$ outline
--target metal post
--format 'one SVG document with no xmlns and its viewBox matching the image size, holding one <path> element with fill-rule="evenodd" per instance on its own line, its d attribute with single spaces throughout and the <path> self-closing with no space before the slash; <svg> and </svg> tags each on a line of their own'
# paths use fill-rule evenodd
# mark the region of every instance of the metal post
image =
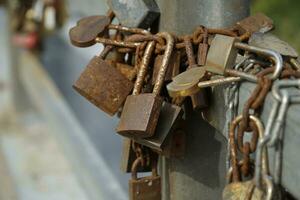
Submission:
<svg viewBox="0 0 300 200">
<path fill-rule="evenodd" d="M 164 181 L 163 194 L 163 199 L 170 199 L 174 200 L 187 199 L 193 200 L 200 199 L 221 199 L 221 193 L 225 183 L 225 179 L 226 139 L 214 128 L 203 121 L 199 113 L 195 113 L 188 119 L 187 140 L 187 147 L 185 156 L 182 160 L 174 158 L 170 159 L 162 158 L 162 172 Z M 246 0 L 175 0 L 171 1 L 161 0 L 156 0 L 161 10 L 160 27 L 160 31 L 168 31 L 179 34 L 191 33 L 197 25 L 204 25 L 213 28 L 227 27 L 239 20 L 249 15 L 250 1 Z M 218 96 L 223 100 L 223 93 L 213 94 Z"/>
</svg>

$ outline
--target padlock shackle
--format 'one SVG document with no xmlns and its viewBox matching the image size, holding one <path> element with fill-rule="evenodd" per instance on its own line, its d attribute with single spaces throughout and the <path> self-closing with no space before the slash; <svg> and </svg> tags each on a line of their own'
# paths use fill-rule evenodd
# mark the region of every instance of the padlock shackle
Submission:
<svg viewBox="0 0 300 200">
<path fill-rule="evenodd" d="M 249 45 L 244 43 L 238 42 L 237 41 L 234 45 L 236 48 L 251 52 L 269 57 L 270 57 L 273 59 L 271 60 L 275 62 L 275 69 L 271 77 L 272 80 L 274 80 L 278 78 L 283 68 L 283 60 L 281 55 L 275 51 L 267 49 L 257 47 Z"/>
<path fill-rule="evenodd" d="M 161 67 L 158 73 L 158 75 L 153 89 L 153 93 L 157 95 L 159 95 L 161 91 L 164 81 L 164 79 L 167 69 L 168 68 L 170 59 L 174 48 L 175 42 L 174 38 L 170 33 L 166 32 L 161 32 L 157 34 L 156 35 L 165 39 L 166 41 L 166 46 L 162 61 Z"/>
<path fill-rule="evenodd" d="M 127 32 L 135 34 L 149 35 L 151 34 L 148 30 L 139 28 L 135 28 L 123 26 L 121 25 L 109 24 L 108 27 L 108 29 L 111 29 L 120 31 Z"/>
<path fill-rule="evenodd" d="M 144 81 L 151 58 L 154 51 L 155 46 L 156 42 L 154 41 L 149 41 L 147 45 L 145 50 L 144 55 L 140 64 L 139 70 L 137 76 L 134 87 L 132 95 L 136 95 L 140 94 L 142 86 L 143 86 Z"/>
<path fill-rule="evenodd" d="M 142 164 L 143 159 L 142 157 L 138 157 L 133 163 L 131 169 L 131 176 L 133 180 L 136 180 L 137 178 L 137 172 L 138 166 Z M 157 163 L 156 158 L 154 158 L 151 160 L 152 168 L 152 176 L 156 177 L 158 175 L 157 170 Z"/>
</svg>

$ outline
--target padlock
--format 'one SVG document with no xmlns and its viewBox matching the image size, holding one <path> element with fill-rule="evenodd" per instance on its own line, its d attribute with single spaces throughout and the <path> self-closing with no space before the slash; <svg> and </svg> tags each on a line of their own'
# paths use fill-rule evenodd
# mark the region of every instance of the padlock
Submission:
<svg viewBox="0 0 300 200">
<path fill-rule="evenodd" d="M 200 90 L 198 86 L 199 81 L 205 78 L 205 76 L 206 70 L 202 67 L 195 67 L 185 71 L 174 77 L 172 82 L 167 85 L 168 94 L 173 98 L 180 97 L 184 97 L 191 96 L 198 93 Z"/>
<path fill-rule="evenodd" d="M 251 34 L 255 32 L 260 32 L 265 33 L 273 29 L 274 27 L 273 20 L 269 18 L 269 17 L 262 13 L 255 13 L 257 14 L 248 17 L 236 23 L 236 27 L 241 35 L 247 32 Z"/>
<path fill-rule="evenodd" d="M 173 133 L 177 130 L 178 126 L 178 123 L 182 120 L 183 110 L 178 106 L 165 102 L 164 102 L 161 109 L 156 128 L 155 134 L 151 137 L 147 138 L 133 137 L 133 139 L 137 142 L 154 150 L 161 154 L 166 150 L 165 148 L 166 144 L 171 138 Z"/>
<path fill-rule="evenodd" d="M 299 57 L 298 56 L 298 54 L 296 50 L 287 43 L 284 41 L 283 41 L 274 35 L 270 33 L 268 33 L 254 32 L 249 39 L 249 45 L 250 45 L 262 48 L 270 49 L 275 51 L 279 53 L 284 56 L 295 58 Z"/>
<path fill-rule="evenodd" d="M 92 103 L 105 112 L 111 116 L 115 114 L 123 104 L 127 97 L 131 92 L 134 84 L 125 77 L 115 68 L 109 65 L 106 61 L 99 57 L 95 56 L 90 62 L 73 86 L 73 88 Z"/>
<path fill-rule="evenodd" d="M 255 187 L 255 186 L 252 180 L 249 181 L 241 182 L 237 182 L 231 183 L 226 186 L 225 187 L 223 191 L 222 198 L 224 200 L 245 200 L 250 198 L 246 198 L 248 197 L 252 197 L 250 199 L 253 200 L 262 200 L 264 199 L 264 195 L 263 191 L 262 191 Z M 250 191 L 253 190 L 255 191 Z"/>
<path fill-rule="evenodd" d="M 124 1 L 118 0 L 108 0 L 107 2 L 110 9 L 112 9 L 120 23 L 124 26 L 131 27 L 138 27 L 146 29 L 150 27 L 151 27 L 152 23 L 159 17 L 160 13 L 159 9 L 155 1 L 156 0 L 128 0 Z"/>
<path fill-rule="evenodd" d="M 208 71 L 216 74 L 223 75 L 225 74 L 225 69 L 232 68 L 235 64 L 236 59 L 238 52 L 238 51 L 234 46 L 235 42 L 239 41 L 236 38 L 217 34 L 212 41 L 208 53 L 205 68 Z"/>
<path fill-rule="evenodd" d="M 133 142 L 131 139 L 127 138 L 123 138 L 123 142 L 122 153 L 121 157 L 120 168 L 122 172 L 127 173 L 131 172 L 131 167 L 133 163 L 137 158 L 136 154 L 133 149 Z M 138 171 L 136 172 L 151 172 L 151 165 L 148 165 L 147 162 L 145 166 L 139 165 L 136 170 Z M 144 151 L 145 150 L 146 152 L 145 148 L 147 148 L 148 147 L 142 147 Z M 149 149 L 146 150 L 149 151 L 151 150 Z"/>
<path fill-rule="evenodd" d="M 139 178 L 137 176 L 137 169 L 138 165 L 140 165 L 142 161 L 142 158 L 138 157 L 134 162 L 132 166 L 132 177 L 129 181 L 129 199 L 132 200 L 161 200 L 161 177 L 157 174 L 157 170 L 156 161 L 152 161 L 152 175 L 147 177 Z"/>
<path fill-rule="evenodd" d="M 141 66 L 138 73 L 133 95 L 128 96 L 124 105 L 123 110 L 120 121 L 117 128 L 117 132 L 122 135 L 125 135 L 144 138 L 153 136 L 155 132 L 158 120 L 161 110 L 163 102 L 163 98 L 159 96 L 164 82 L 164 78 L 174 46 L 174 39 L 172 35 L 166 32 L 162 32 L 157 34 L 158 36 L 166 39 L 166 48 L 163 59 L 161 68 L 158 75 L 157 80 L 155 84 L 153 89 L 153 93 L 147 93 L 136 95 L 140 92 L 140 88 L 143 83 L 143 80 L 145 76 L 145 71 L 149 62 L 149 56 L 144 56 L 142 62 L 145 64 Z M 145 51 L 145 55 L 149 46 L 155 42 L 150 42 L 147 46 Z M 154 47 L 151 47 L 152 51 L 153 51 Z"/>
<path fill-rule="evenodd" d="M 199 43 L 198 50 L 197 60 L 197 64 L 200 66 L 202 66 L 206 64 L 206 60 L 209 46 L 208 43 L 208 32 L 206 28 L 204 28 L 204 30 L 203 41 Z"/>
<path fill-rule="evenodd" d="M 178 51 L 173 51 L 172 55 L 170 59 L 169 64 L 165 77 L 165 82 L 170 82 L 174 76 L 178 75 L 179 74 L 180 66 L 180 52 Z M 155 57 L 154 64 L 152 76 L 152 84 L 154 85 L 156 81 L 162 62 L 164 56 L 163 55 L 159 55 Z"/>
<path fill-rule="evenodd" d="M 70 29 L 69 34 L 70 40 L 73 45 L 79 47 L 88 47 L 94 45 L 96 42 L 95 38 L 96 39 L 99 35 L 103 35 L 111 21 L 108 16 L 103 16 L 99 15 L 101 16 L 89 16 L 81 19 L 77 22 L 76 26 Z"/>
</svg>

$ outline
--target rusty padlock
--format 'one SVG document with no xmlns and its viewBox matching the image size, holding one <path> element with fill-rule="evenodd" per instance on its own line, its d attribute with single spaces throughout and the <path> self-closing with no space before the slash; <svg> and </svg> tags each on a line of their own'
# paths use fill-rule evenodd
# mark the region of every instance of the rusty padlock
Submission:
<svg viewBox="0 0 300 200">
<path fill-rule="evenodd" d="M 107 28 L 111 21 L 109 17 L 108 16 L 104 16 L 98 15 L 100 16 L 91 16 L 85 17 L 81 19 L 77 22 L 76 26 L 70 29 L 69 34 L 70 40 L 73 45 L 79 47 L 88 47 L 93 45 L 96 43 L 96 39 L 99 35 L 103 35 L 106 32 Z"/>
<path fill-rule="evenodd" d="M 166 32 L 162 32 L 157 34 L 160 37 L 164 37 L 167 42 L 164 57 L 160 71 L 156 82 L 154 86 L 153 93 L 146 93 L 137 95 L 140 91 L 141 86 L 143 83 L 143 79 L 145 76 L 144 70 L 146 70 L 147 66 L 143 65 L 140 68 L 134 90 L 133 95 L 128 96 L 124 105 L 123 110 L 120 121 L 117 128 L 117 132 L 122 135 L 134 137 L 139 137 L 144 138 L 153 136 L 155 132 L 158 120 L 161 110 L 163 102 L 163 97 L 159 96 L 164 82 L 164 78 L 174 46 L 174 39 L 172 35 Z M 149 65 L 149 58 L 144 56 L 142 60 L 148 60 L 147 62 L 141 61 L 145 64 Z M 145 53 L 145 56 L 150 43 L 151 44 L 154 43 L 152 40 L 147 46 Z M 153 49 L 154 47 L 150 48 Z"/>
<path fill-rule="evenodd" d="M 125 77 L 115 68 L 109 65 L 106 61 L 96 55 L 90 62 L 80 76 L 73 86 L 73 88 L 92 103 L 102 110 L 108 114 L 112 116 L 116 113 L 123 104 L 127 97 L 131 92 L 134 84 Z"/>
<path fill-rule="evenodd" d="M 128 138 L 123 138 L 123 142 L 122 153 L 121 157 L 120 168 L 122 172 L 127 173 L 131 172 L 131 168 L 133 164 L 133 162 L 137 159 L 137 155 L 135 151 L 134 150 L 134 141 Z M 140 165 L 137 167 L 136 171 L 139 172 L 151 172 L 151 167 L 150 163 L 146 162 L 145 162 L 144 166 Z M 149 148 L 141 146 L 141 151 L 145 152 L 142 154 L 145 154 L 150 155 L 150 151 L 151 151 Z"/>
<path fill-rule="evenodd" d="M 269 18 L 269 17 L 262 13 L 255 13 L 257 14 L 248 17 L 236 23 L 236 29 L 240 32 L 238 33 L 243 34 L 247 32 L 251 34 L 255 32 L 260 32 L 265 33 L 273 29 L 274 28 L 274 24 L 272 19 Z"/>
<path fill-rule="evenodd" d="M 162 154 L 166 151 L 168 151 L 165 147 L 168 142 L 171 138 L 173 134 L 177 129 L 180 124 L 181 119 L 182 121 L 183 110 L 178 106 L 165 102 L 163 102 L 163 103 L 156 128 L 155 133 L 152 137 L 146 138 L 133 137 L 133 139 L 137 142 L 154 150 L 161 154 Z"/>
<path fill-rule="evenodd" d="M 203 38 L 202 42 L 199 43 L 198 49 L 197 62 L 199 66 L 201 66 L 205 65 L 208 51 L 209 46 L 208 44 L 208 40 L 209 34 L 208 36 L 208 31 L 204 26 L 204 31 Z"/>
<path fill-rule="evenodd" d="M 152 175 L 147 177 L 139 178 L 137 176 L 137 169 L 138 165 L 140 165 L 142 161 L 142 158 L 138 157 L 134 162 L 132 166 L 132 177 L 130 181 L 129 179 L 129 199 L 132 200 L 161 200 L 161 178 L 157 173 L 157 162 L 153 160 L 152 163 Z"/>
</svg>

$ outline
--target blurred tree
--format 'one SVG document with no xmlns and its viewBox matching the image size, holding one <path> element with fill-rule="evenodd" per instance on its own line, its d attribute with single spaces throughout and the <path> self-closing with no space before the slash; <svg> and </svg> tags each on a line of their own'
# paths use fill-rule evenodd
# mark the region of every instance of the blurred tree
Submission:
<svg viewBox="0 0 300 200">
<path fill-rule="evenodd" d="M 297 49 L 298 52 L 300 52 L 300 11 L 299 13 L 300 5 L 300 0 L 252 0 L 252 13 L 260 12 L 264 13 L 273 19 L 275 24 L 275 28 L 274 33 L 279 37 L 290 44 L 292 46 Z"/>
</svg>

